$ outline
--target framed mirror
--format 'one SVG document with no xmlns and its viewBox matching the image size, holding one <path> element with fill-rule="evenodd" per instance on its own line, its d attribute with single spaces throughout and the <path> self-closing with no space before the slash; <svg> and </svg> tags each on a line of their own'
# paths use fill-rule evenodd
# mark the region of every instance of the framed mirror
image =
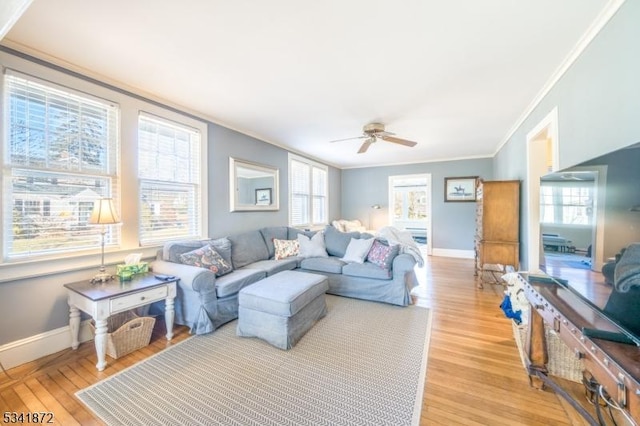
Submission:
<svg viewBox="0 0 640 426">
<path fill-rule="evenodd" d="M 279 170 L 274 167 L 230 157 L 229 159 L 230 181 L 230 212 L 245 211 L 274 211 L 279 210 Z"/>
</svg>

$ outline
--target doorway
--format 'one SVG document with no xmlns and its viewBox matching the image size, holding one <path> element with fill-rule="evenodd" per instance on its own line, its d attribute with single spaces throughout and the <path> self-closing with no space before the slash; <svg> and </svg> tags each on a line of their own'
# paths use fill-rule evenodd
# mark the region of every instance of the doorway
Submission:
<svg viewBox="0 0 640 426">
<path fill-rule="evenodd" d="M 527 187 L 528 215 L 527 227 L 528 231 L 527 260 L 527 267 L 530 272 L 535 272 L 545 268 L 545 255 L 541 225 L 542 221 L 541 212 L 541 178 L 546 175 L 559 170 L 558 115 L 557 108 L 554 108 L 536 127 L 527 134 Z M 600 270 L 604 251 L 603 242 L 604 204 L 606 177 L 606 167 L 598 166 L 586 167 L 575 167 L 570 170 L 574 172 L 589 172 L 594 174 L 594 195 L 592 201 L 593 216 L 590 229 L 590 245 L 588 266 L 593 270 Z"/>
<path fill-rule="evenodd" d="M 427 255 L 432 255 L 431 220 L 431 174 L 423 174 L 389 176 L 389 225 L 399 229 L 409 231 L 416 242 L 421 245 L 426 246 Z"/>
</svg>

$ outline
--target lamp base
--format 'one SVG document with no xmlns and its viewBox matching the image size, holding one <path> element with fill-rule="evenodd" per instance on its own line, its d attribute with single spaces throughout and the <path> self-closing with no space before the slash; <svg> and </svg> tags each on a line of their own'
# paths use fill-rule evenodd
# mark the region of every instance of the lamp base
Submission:
<svg viewBox="0 0 640 426">
<path fill-rule="evenodd" d="M 90 282 L 95 284 L 98 283 L 104 283 L 113 280 L 114 278 L 112 275 L 105 272 L 100 272 L 100 273 L 94 276 L 90 281 Z"/>
</svg>

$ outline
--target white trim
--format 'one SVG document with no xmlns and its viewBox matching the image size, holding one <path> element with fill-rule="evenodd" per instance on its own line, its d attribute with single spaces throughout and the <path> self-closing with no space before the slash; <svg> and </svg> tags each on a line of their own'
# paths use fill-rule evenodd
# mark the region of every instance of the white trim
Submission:
<svg viewBox="0 0 640 426">
<path fill-rule="evenodd" d="M 475 259 L 475 251 L 473 250 L 444 249 L 438 248 L 433 248 L 433 256 L 446 257 L 468 259 Z"/>
<path fill-rule="evenodd" d="M 1 41 L 31 4 L 33 0 L 3 0 L 3 4 L 0 8 L 0 39 Z"/>
<path fill-rule="evenodd" d="M 43 357 L 66 349 L 71 347 L 71 338 L 69 326 L 65 326 L 0 346 L 0 361 L 6 370 Z M 86 320 L 81 323 L 79 337 L 79 341 L 82 342 L 93 340 L 93 335 L 89 326 L 90 320 Z"/>
<path fill-rule="evenodd" d="M 330 222 L 328 217 L 330 209 L 329 202 L 329 168 L 327 165 L 293 153 L 288 151 L 287 169 L 288 179 L 288 186 L 287 201 L 289 206 L 288 209 L 288 223 L 289 225 L 297 228 L 308 229 L 319 226 L 326 225 Z M 291 222 L 293 203 L 291 202 L 292 194 L 292 180 L 291 165 L 292 161 L 306 164 L 310 167 L 309 184 L 310 184 L 309 191 L 310 198 L 309 201 L 309 213 L 311 222 L 307 224 L 297 224 L 293 225 Z M 313 223 L 313 189 L 313 167 L 323 170 L 326 174 L 325 184 L 326 204 L 326 223 Z"/>
<path fill-rule="evenodd" d="M 543 99 L 568 70 L 596 36 L 609 21 L 626 0 L 610 0 L 576 44 L 565 59 L 554 72 L 517 121 L 513 125 L 495 151 L 494 156 L 500 151 Z"/>
<path fill-rule="evenodd" d="M 120 263 L 128 253 L 142 253 L 143 258 L 155 257 L 158 246 L 139 247 L 138 225 L 137 144 L 125 142 L 137 139 L 139 110 L 198 129 L 202 135 L 201 146 L 201 235 L 204 239 L 208 234 L 208 159 L 207 155 L 208 139 L 208 124 L 202 120 L 190 115 L 188 111 L 174 111 L 172 105 L 156 105 L 153 100 L 145 100 L 133 92 L 127 93 L 116 87 L 110 87 L 103 82 L 87 80 L 88 76 L 79 76 L 70 74 L 73 70 L 61 70 L 0 50 L 0 66 L 5 67 L 72 90 L 115 102 L 120 105 L 120 139 L 119 188 L 122 225 L 120 247 L 109 249 L 105 252 L 105 263 L 110 264 Z M 0 260 L 0 283 L 30 277 L 78 270 L 98 266 L 100 247 L 93 250 L 76 251 L 58 256 L 40 256 L 29 259 Z M 3 213 L 0 209 L 0 221 L 3 225 Z M 4 153 L 0 149 L 0 160 Z M 135 182 L 136 184 L 124 184 L 128 182 Z M 0 96 L 3 89 L 0 84 Z M 0 241 L 0 253 L 3 246 Z"/>
<path fill-rule="evenodd" d="M 589 227 L 593 230 L 592 234 L 591 271 L 600 272 L 604 263 L 604 235 L 605 221 L 606 199 L 606 186 L 608 167 L 607 165 L 597 165 L 592 166 L 586 166 L 572 167 L 566 171 L 595 171 L 594 188 L 595 201 L 594 206 L 594 223 Z"/>
<path fill-rule="evenodd" d="M 238 127 L 220 120 L 214 117 L 196 110 L 160 97 L 136 87 L 131 86 L 125 83 L 65 61 L 11 40 L 6 39 L 1 41 L 0 45 L 35 59 L 46 62 L 56 67 L 60 67 L 121 91 L 149 100 L 183 112 L 197 118 L 259 140 L 301 156 L 305 156 L 319 162 L 323 162 L 323 160 L 313 157 L 303 152 L 277 142 L 268 139 L 261 135 L 246 129 Z M 340 166 L 330 163 L 324 163 L 331 167 L 340 168 Z"/>
<path fill-rule="evenodd" d="M 413 173 L 415 174 L 392 175 L 388 176 L 388 197 L 387 220 L 389 226 L 394 226 L 391 210 L 394 203 L 393 190 L 393 182 L 395 179 L 410 178 L 425 178 L 426 182 L 425 186 L 426 188 L 426 203 L 428 207 L 426 223 L 426 238 L 427 244 L 426 251 L 427 255 L 433 255 L 432 238 L 432 213 L 433 209 L 432 202 L 432 194 L 433 190 L 432 185 L 432 173 Z M 370 222 L 367 226 L 371 227 Z"/>
<path fill-rule="evenodd" d="M 525 192 L 528 203 L 528 220 L 527 224 L 528 234 L 528 243 L 526 247 L 527 263 L 527 270 L 534 272 L 539 272 L 540 258 L 540 177 L 548 173 L 559 169 L 558 107 L 554 107 L 526 136 L 526 170 L 527 176 Z M 545 168 L 548 153 L 546 145 L 550 139 L 552 147 L 552 163 L 551 170 Z"/>
</svg>

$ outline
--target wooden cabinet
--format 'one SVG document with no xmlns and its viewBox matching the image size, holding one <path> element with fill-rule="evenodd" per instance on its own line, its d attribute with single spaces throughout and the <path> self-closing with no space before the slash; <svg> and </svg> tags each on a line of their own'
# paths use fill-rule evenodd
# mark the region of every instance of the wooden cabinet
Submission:
<svg viewBox="0 0 640 426">
<path fill-rule="evenodd" d="M 476 263 L 475 275 L 479 277 L 480 289 L 487 275 L 495 278 L 497 273 L 502 273 L 507 265 L 511 265 L 517 270 L 519 266 L 519 239 L 520 217 L 520 181 L 516 180 L 504 181 L 483 181 L 479 179 L 476 191 L 476 200 L 477 204 L 475 245 Z"/>
</svg>

